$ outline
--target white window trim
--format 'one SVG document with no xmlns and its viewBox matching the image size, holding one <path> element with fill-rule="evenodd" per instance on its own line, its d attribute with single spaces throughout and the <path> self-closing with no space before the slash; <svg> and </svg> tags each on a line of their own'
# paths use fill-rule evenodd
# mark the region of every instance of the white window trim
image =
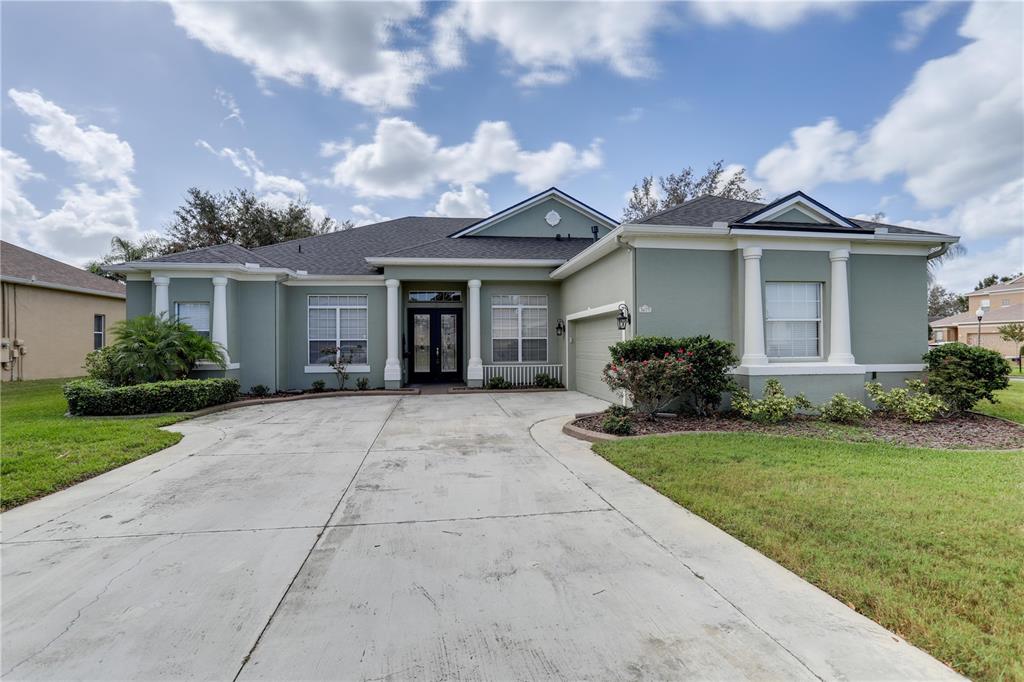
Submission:
<svg viewBox="0 0 1024 682">
<path fill-rule="evenodd" d="M 206 305 L 207 315 L 206 329 L 198 329 L 193 326 L 194 330 L 199 333 L 205 333 L 207 338 L 212 338 L 212 305 L 210 301 L 194 300 L 183 300 L 174 302 L 174 316 L 176 321 L 181 321 L 180 310 L 180 305 L 184 304 L 189 305 Z"/>
<path fill-rule="evenodd" d="M 106 314 L 94 314 L 94 321 L 93 338 L 94 350 L 98 350 L 105 347 L 106 337 Z M 97 318 L 100 318 L 101 322 L 101 329 L 97 332 L 95 328 Z M 98 348 L 96 346 L 96 338 L 98 335 L 100 339 L 100 344 Z"/>
<path fill-rule="evenodd" d="M 306 324 L 307 334 L 307 341 L 304 351 L 307 362 L 305 366 L 305 373 L 321 373 L 320 370 L 311 370 L 311 368 L 324 367 L 323 373 L 335 372 L 330 366 L 317 364 L 313 365 L 308 364 L 310 344 L 314 339 L 310 339 L 309 328 L 309 311 L 313 309 L 326 309 L 338 311 L 344 309 L 350 310 L 354 309 L 367 311 L 367 333 L 365 339 L 340 339 L 340 314 L 335 313 L 335 336 L 333 340 L 336 347 L 340 346 L 342 341 L 365 341 L 367 349 L 367 358 L 369 358 L 369 328 L 368 305 L 368 294 L 345 293 L 341 294 L 320 293 L 307 295 L 307 320 Z M 359 296 L 366 300 L 366 305 L 339 305 L 323 306 L 310 304 L 313 296 Z M 369 372 L 369 366 L 362 364 L 348 365 L 349 368 L 366 367 Z M 335 360 L 340 360 L 340 353 L 336 353 Z M 353 373 L 357 373 L 362 370 L 348 369 Z M 330 339 L 316 339 L 316 341 L 333 341 Z"/>
<path fill-rule="evenodd" d="M 818 318 L 768 318 L 767 301 L 764 310 L 765 352 L 768 353 L 768 332 L 769 324 L 775 322 L 815 322 L 817 326 L 817 344 L 818 354 L 809 356 L 773 356 L 768 354 L 769 362 L 808 361 L 816 361 L 824 359 L 824 341 L 823 334 L 824 328 L 823 321 L 823 307 L 824 287 L 822 282 L 792 281 L 769 281 L 764 284 L 766 300 L 768 286 L 772 284 L 815 284 L 818 289 Z"/>
<path fill-rule="evenodd" d="M 522 314 L 523 309 L 544 309 L 545 317 L 549 317 L 549 297 L 545 294 L 493 294 L 491 306 L 491 364 L 498 365 L 514 365 L 527 364 L 532 365 L 547 364 L 550 357 L 550 328 L 546 337 L 523 337 Z M 494 337 L 494 310 L 500 308 L 517 310 L 517 336 L 498 339 Z M 495 361 L 494 344 L 495 340 L 511 340 L 513 337 L 517 342 L 517 355 L 519 359 L 514 361 Z M 542 338 L 545 342 L 545 353 L 543 361 L 523 361 L 523 340 L 536 340 Z M 513 295 L 518 296 L 544 296 L 546 302 L 544 306 L 517 304 L 493 304 L 494 297 Z"/>
</svg>

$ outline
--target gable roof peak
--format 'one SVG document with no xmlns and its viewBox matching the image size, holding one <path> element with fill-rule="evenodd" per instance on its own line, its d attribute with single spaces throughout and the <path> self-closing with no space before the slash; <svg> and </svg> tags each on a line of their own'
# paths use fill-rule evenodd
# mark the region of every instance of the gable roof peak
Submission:
<svg viewBox="0 0 1024 682">
<path fill-rule="evenodd" d="M 857 229 L 861 228 L 839 213 L 818 201 L 801 190 L 797 190 L 770 203 L 736 220 L 737 225 L 749 225 L 774 222 L 773 218 L 780 216 L 792 209 L 796 209 L 814 219 L 821 225 L 834 225 L 846 228 Z"/>
</svg>

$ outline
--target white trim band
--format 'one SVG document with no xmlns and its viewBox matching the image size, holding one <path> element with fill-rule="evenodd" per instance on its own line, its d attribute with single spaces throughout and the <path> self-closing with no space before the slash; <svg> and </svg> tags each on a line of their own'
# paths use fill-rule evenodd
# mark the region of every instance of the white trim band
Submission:
<svg viewBox="0 0 1024 682">
<path fill-rule="evenodd" d="M 611 303 L 580 311 L 567 315 L 565 319 L 568 321 L 574 321 L 580 319 L 604 315 L 619 311 L 619 306 L 626 304 L 625 301 L 620 301 Z"/>
</svg>

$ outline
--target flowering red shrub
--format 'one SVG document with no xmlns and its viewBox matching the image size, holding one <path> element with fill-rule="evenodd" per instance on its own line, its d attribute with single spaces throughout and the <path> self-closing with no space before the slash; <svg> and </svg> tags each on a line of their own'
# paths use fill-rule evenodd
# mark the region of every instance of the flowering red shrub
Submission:
<svg viewBox="0 0 1024 682">
<path fill-rule="evenodd" d="M 691 354 L 684 348 L 678 348 L 675 353 L 665 352 L 662 357 L 642 360 L 611 361 L 604 369 L 602 375 L 605 382 L 611 389 L 624 391 L 638 411 L 653 414 L 680 394 L 680 388 L 688 384 L 693 370 L 690 360 Z"/>
</svg>

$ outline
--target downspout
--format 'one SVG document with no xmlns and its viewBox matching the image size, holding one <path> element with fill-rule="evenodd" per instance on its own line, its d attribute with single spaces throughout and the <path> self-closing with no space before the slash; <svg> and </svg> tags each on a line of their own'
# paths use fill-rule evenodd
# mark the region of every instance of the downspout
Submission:
<svg viewBox="0 0 1024 682">
<path fill-rule="evenodd" d="M 942 244 L 940 248 L 936 250 L 931 252 L 926 256 L 926 260 L 930 261 L 943 255 L 947 252 L 951 242 L 947 242 Z"/>
</svg>

